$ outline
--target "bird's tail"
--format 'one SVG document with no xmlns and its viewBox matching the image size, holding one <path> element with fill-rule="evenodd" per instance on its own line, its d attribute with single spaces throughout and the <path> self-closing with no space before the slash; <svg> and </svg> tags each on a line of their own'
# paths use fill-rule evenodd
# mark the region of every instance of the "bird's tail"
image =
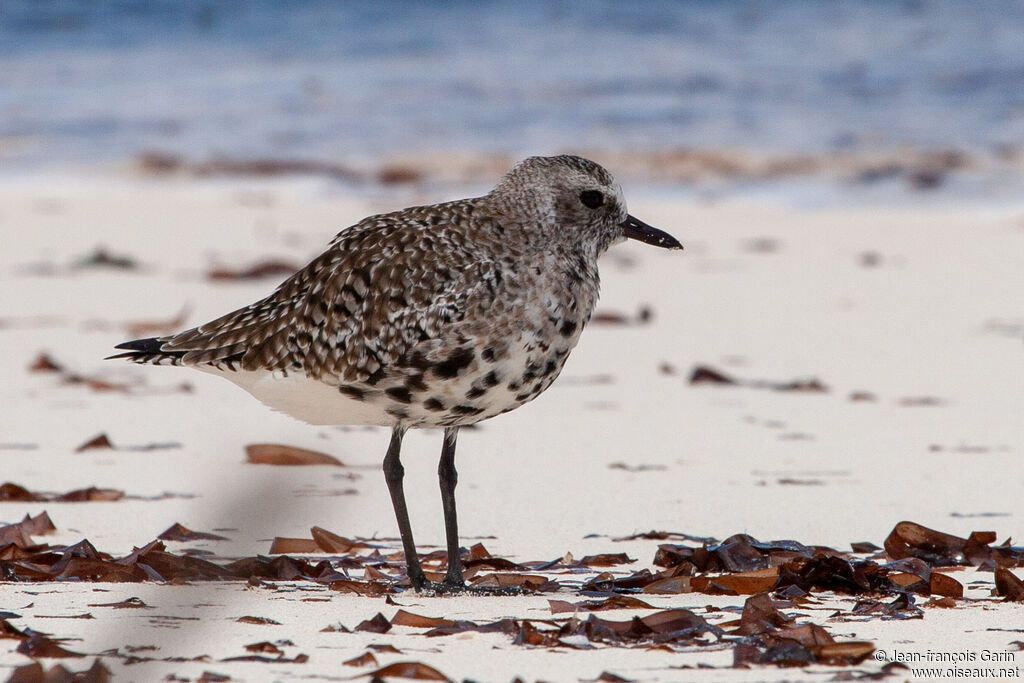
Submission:
<svg viewBox="0 0 1024 683">
<path fill-rule="evenodd" d="M 163 346 L 167 339 L 154 337 L 125 342 L 117 345 L 115 349 L 123 349 L 127 352 L 110 356 L 105 359 L 126 359 L 139 364 L 166 365 L 181 365 L 186 351 L 182 350 L 163 350 Z"/>
</svg>

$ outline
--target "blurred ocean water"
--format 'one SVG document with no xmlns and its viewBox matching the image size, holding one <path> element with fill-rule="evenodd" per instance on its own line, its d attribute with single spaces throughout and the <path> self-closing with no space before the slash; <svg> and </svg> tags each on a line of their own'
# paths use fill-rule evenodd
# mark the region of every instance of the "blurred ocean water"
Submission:
<svg viewBox="0 0 1024 683">
<path fill-rule="evenodd" d="M 742 149 L 812 153 L 902 146 L 1009 154 L 1024 142 L 1024 2 L 1010 0 L 846 1 L 817 0 L 650 2 L 629 3 L 610 0 L 416 3 L 404 2 L 105 0 L 0 0 L 0 164 L 9 168 L 120 161 L 152 149 L 194 158 L 299 158 L 350 161 L 397 153 L 467 150 L 515 155 L 574 149 L 644 152 L 671 149 Z"/>
</svg>

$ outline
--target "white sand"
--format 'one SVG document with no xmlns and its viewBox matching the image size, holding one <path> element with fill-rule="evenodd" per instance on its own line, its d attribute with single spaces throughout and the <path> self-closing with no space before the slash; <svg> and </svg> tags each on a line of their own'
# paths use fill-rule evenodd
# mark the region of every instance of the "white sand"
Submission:
<svg viewBox="0 0 1024 683">
<path fill-rule="evenodd" d="M 632 313 L 643 303 L 655 311 L 651 325 L 590 327 L 554 387 L 529 406 L 461 434 L 458 454 L 460 523 L 466 545 L 480 535 L 491 552 L 520 561 L 624 551 L 639 561 L 628 569 L 650 567 L 657 541 L 612 542 L 608 539 L 654 528 L 722 538 L 736 532 L 847 548 L 850 541 L 881 541 L 904 518 L 957 535 L 990 528 L 1002 539 L 1024 537 L 1024 417 L 1024 209 L 874 209 L 796 210 L 758 204 L 699 204 L 633 200 L 631 213 L 676 235 L 687 248 L 681 255 L 629 243 L 604 257 L 602 310 Z M 212 284 L 202 276 L 209 265 L 247 266 L 269 256 L 303 263 L 321 250 L 333 234 L 368 213 L 396 207 L 336 196 L 315 182 L 155 182 L 78 176 L 8 181 L 0 187 L 0 458 L 0 479 L 46 492 L 101 485 L 144 497 L 172 491 L 195 497 L 82 504 L 0 503 L 0 522 L 48 510 L 59 532 L 42 540 L 57 544 L 87 538 L 102 551 L 125 554 L 177 521 L 197 530 L 227 529 L 231 541 L 168 545 L 211 549 L 223 558 L 267 553 L 272 536 L 306 536 L 314 524 L 347 536 L 398 535 L 379 464 L 387 444 L 386 431 L 311 427 L 270 411 L 227 382 L 193 371 L 103 362 L 114 344 L 132 337 L 122 323 L 171 319 L 188 304 L 190 326 L 266 295 L 278 280 Z M 731 650 L 678 654 L 609 648 L 586 651 L 528 649 L 499 634 L 426 639 L 406 627 L 381 636 L 319 632 L 338 621 L 350 628 L 379 611 L 393 615 L 382 599 L 356 598 L 309 585 L 278 593 L 231 584 L 188 586 L 0 583 L 0 608 L 23 615 L 11 623 L 71 638 L 71 650 L 94 653 L 127 645 L 157 645 L 154 657 L 210 657 L 211 661 L 135 664 L 103 660 L 125 680 L 156 680 L 171 673 L 194 678 L 206 669 L 244 680 L 346 677 L 371 670 L 339 666 L 374 642 L 391 642 L 405 654 L 376 654 L 380 664 L 420 659 L 456 680 L 592 680 L 605 670 L 637 680 L 781 680 L 795 676 L 786 669 L 730 670 Z M 927 610 L 923 620 L 829 624 L 830 607 L 808 615 L 838 637 L 873 640 L 880 649 L 911 651 L 1006 650 L 1023 637 L 1024 606 L 985 601 L 952 610 Z M 405 440 L 406 485 L 417 541 L 424 547 L 444 542 L 435 473 L 440 433 L 414 433 Z M 548 617 L 547 597 L 434 599 L 403 594 L 396 600 L 418 614 L 478 620 Z M 286 468 L 244 465 L 244 444 L 272 441 L 329 452 L 351 467 Z M 687 385 L 687 373 L 700 362 L 745 379 L 787 381 L 814 376 L 830 388 L 826 394 Z M 27 366 L 43 350 L 76 372 L 144 385 L 134 396 L 60 385 L 56 375 L 27 373 Z M 305 664 L 225 663 L 248 643 L 286 638 L 311 659 Z M 67 267 L 99 245 L 142 262 L 143 270 L 125 273 Z M 182 448 L 147 452 L 73 449 L 102 431 L 119 446 L 178 441 Z M 743 598 L 689 594 L 652 598 L 658 606 L 742 605 Z M 87 607 L 138 595 L 152 611 Z M 24 664 L 14 640 L 0 641 L 0 667 Z M 969 595 L 987 596 L 992 574 L 970 572 L 957 578 L 988 582 Z M 838 667 L 812 667 L 797 676 L 828 680 Z M 237 624 L 246 614 L 275 618 L 282 626 Z M 773 239 L 775 251 L 751 251 L 750 240 Z M 635 472 L 608 467 L 617 462 L 661 468 Z M 193 393 L 145 393 L 190 383 Z M 720 668 L 681 672 L 673 668 L 700 663 Z M 849 401 L 855 391 L 871 392 L 874 402 Z M 86 612 L 96 620 L 46 619 Z M 878 266 L 864 267 L 863 253 L 877 253 Z M 904 405 L 904 400 L 924 398 L 938 405 Z M 674 377 L 658 371 L 663 362 L 679 369 Z M 602 614 L 621 621 L 634 612 Z"/>
</svg>

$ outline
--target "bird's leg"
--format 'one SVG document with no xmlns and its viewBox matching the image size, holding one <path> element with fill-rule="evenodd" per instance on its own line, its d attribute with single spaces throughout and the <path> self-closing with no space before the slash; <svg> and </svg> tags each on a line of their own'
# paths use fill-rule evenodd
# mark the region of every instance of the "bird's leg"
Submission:
<svg viewBox="0 0 1024 683">
<path fill-rule="evenodd" d="M 455 493 L 458 477 L 454 461 L 458 427 L 447 427 L 444 432 L 443 448 L 439 462 L 438 470 L 446 534 L 448 566 L 444 584 L 450 587 L 465 587 L 462 570 L 458 532 Z"/>
<path fill-rule="evenodd" d="M 391 497 L 400 532 L 407 564 L 407 573 L 413 588 L 420 591 L 426 584 L 426 578 L 419 561 L 414 542 L 403 488 L 404 468 L 400 461 L 401 442 L 405 431 L 403 427 L 396 426 L 393 430 L 391 439 L 387 453 L 383 463 L 384 473 Z"/>
</svg>

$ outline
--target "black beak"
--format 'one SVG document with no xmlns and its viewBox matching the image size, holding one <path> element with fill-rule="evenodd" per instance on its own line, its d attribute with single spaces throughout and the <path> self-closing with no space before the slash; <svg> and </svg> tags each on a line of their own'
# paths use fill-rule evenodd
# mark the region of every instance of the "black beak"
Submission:
<svg viewBox="0 0 1024 683">
<path fill-rule="evenodd" d="M 631 215 L 627 215 L 627 219 L 620 224 L 627 238 L 634 239 L 652 245 L 668 249 L 684 249 L 678 240 L 667 233 L 651 226 L 637 219 Z"/>
</svg>

